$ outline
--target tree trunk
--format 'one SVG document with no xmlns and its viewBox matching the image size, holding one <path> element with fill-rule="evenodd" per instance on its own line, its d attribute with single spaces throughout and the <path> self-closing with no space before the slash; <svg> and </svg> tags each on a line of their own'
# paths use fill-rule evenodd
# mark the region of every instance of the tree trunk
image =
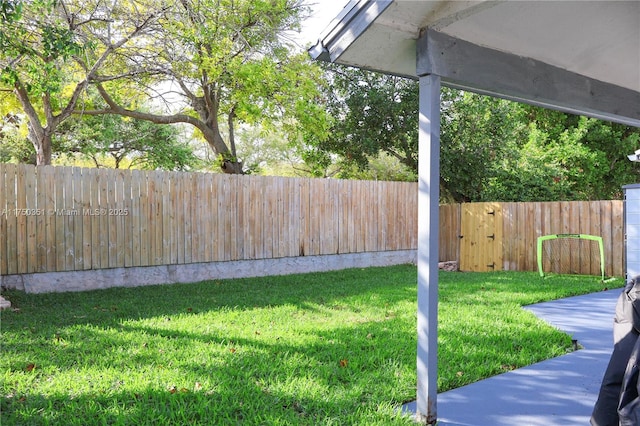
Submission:
<svg viewBox="0 0 640 426">
<path fill-rule="evenodd" d="M 41 147 L 36 149 L 36 165 L 51 165 L 52 154 L 51 143 L 51 137 L 47 135 L 42 142 Z"/>
<path fill-rule="evenodd" d="M 243 167 L 243 163 L 239 161 L 233 152 L 229 148 L 220 134 L 216 127 L 206 126 L 206 128 L 200 128 L 205 139 L 215 154 L 222 157 L 222 161 L 221 168 L 224 173 L 229 174 L 244 174 Z"/>
<path fill-rule="evenodd" d="M 242 162 L 235 161 L 229 160 L 223 160 L 221 167 L 224 173 L 231 174 L 244 174 Z"/>
<path fill-rule="evenodd" d="M 33 131 L 30 124 L 30 129 L 28 138 L 32 143 L 34 147 L 36 154 L 36 165 L 51 165 L 52 153 L 52 149 L 51 145 L 52 139 L 51 134 L 43 129 L 39 132 Z"/>
</svg>

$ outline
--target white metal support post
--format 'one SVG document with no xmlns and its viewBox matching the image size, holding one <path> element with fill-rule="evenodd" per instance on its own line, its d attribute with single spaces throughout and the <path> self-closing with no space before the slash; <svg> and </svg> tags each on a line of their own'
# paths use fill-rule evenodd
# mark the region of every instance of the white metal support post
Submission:
<svg viewBox="0 0 640 426">
<path fill-rule="evenodd" d="M 419 100 L 419 160 L 418 169 L 419 173 L 418 198 L 418 248 L 417 259 L 418 281 L 417 343 L 417 419 L 428 424 L 435 424 L 437 417 L 437 331 L 439 228 L 440 131 L 440 76 L 431 74 L 420 77 L 419 84 L 420 93 Z"/>
</svg>

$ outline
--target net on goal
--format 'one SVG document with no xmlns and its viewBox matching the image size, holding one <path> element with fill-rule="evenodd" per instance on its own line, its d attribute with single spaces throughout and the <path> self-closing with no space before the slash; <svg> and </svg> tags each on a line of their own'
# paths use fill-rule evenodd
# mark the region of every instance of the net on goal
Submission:
<svg viewBox="0 0 640 426">
<path fill-rule="evenodd" d="M 547 273 L 581 275 L 600 275 L 603 282 L 605 278 L 604 251 L 602 237 L 585 234 L 552 234 L 538 237 L 537 242 L 537 255 L 539 274 L 544 278 Z"/>
</svg>

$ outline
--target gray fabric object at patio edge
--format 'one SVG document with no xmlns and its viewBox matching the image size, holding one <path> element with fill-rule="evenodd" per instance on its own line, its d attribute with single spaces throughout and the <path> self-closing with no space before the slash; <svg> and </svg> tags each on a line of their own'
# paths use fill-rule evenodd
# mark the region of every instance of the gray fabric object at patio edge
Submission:
<svg viewBox="0 0 640 426">
<path fill-rule="evenodd" d="M 635 277 L 627 283 L 619 298 L 616 305 L 614 321 L 614 348 L 608 365 L 603 378 L 598 398 L 592 414 L 591 421 L 591 426 L 639 426 L 638 418 L 640 414 L 640 399 L 638 395 L 638 382 L 640 354 L 640 341 L 638 337 L 640 330 L 640 277 Z"/>
</svg>

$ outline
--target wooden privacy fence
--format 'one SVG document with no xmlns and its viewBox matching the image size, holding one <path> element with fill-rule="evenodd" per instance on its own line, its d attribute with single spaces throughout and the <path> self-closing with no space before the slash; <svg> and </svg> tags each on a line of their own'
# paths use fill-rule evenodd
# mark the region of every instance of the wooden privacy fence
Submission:
<svg viewBox="0 0 640 426">
<path fill-rule="evenodd" d="M 0 275 L 209 262 L 417 249 L 417 183 L 408 183 L 241 176 L 195 173 L 100 169 L 0 164 Z M 458 260 L 463 271 L 504 270 L 536 271 L 536 249 L 537 236 L 558 233 L 581 233 L 602 236 L 604 244 L 606 275 L 624 277 L 623 201 L 520 203 L 472 203 L 440 206 L 440 261 Z M 578 272 L 595 274 L 597 267 L 588 257 L 579 261 Z"/>
<path fill-rule="evenodd" d="M 478 203 L 443 205 L 440 209 L 440 260 L 459 260 L 460 270 L 473 271 L 508 270 L 537 271 L 536 243 L 539 236 L 551 234 L 592 234 L 603 238 L 606 276 L 624 276 L 624 241 L 623 202 L 619 200 L 603 201 L 500 203 Z M 570 252 L 560 252 L 559 256 L 567 256 L 562 261 L 571 263 L 573 269 L 579 274 L 599 275 L 599 262 L 593 260 L 595 253 L 588 253 L 582 257 Z"/>
<path fill-rule="evenodd" d="M 412 183 L 241 176 L 197 173 L 122 170 L 0 164 L 0 275 L 175 264 L 414 249 L 417 245 L 417 183 Z"/>
</svg>

